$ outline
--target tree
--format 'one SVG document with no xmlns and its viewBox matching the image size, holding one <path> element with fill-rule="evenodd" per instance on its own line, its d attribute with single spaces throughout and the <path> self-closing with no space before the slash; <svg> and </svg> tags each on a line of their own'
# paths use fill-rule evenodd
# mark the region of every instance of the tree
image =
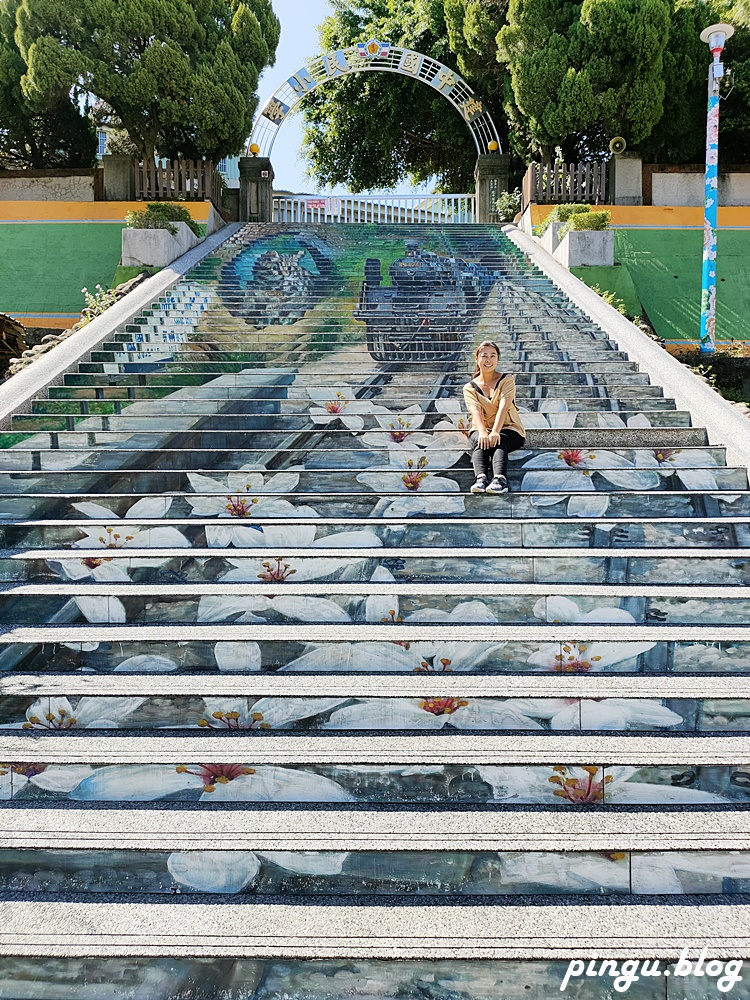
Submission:
<svg viewBox="0 0 750 1000">
<path fill-rule="evenodd" d="M 741 11 L 723 0 L 698 3 L 694 0 L 676 0 L 672 9 L 668 43 L 664 55 L 665 94 L 663 116 L 649 137 L 638 146 L 645 160 L 660 163 L 701 163 L 704 157 L 705 143 L 707 70 L 711 58 L 707 46 L 699 38 L 701 30 L 711 23 L 727 21 L 736 25 L 735 34 L 727 43 L 724 57 L 732 75 L 722 88 L 722 100 L 720 124 L 720 157 L 724 164 L 740 164 L 750 161 L 750 27 L 742 20 Z"/>
<path fill-rule="evenodd" d="M 511 0 L 507 24 L 498 32 L 498 57 L 508 65 L 515 101 L 532 138 L 548 161 L 553 147 L 576 137 L 589 137 L 593 134 L 622 135 L 633 145 L 647 137 L 662 115 L 664 95 L 663 60 L 670 22 L 670 0 L 585 0 L 581 3 L 556 4 L 554 0 Z"/>
<path fill-rule="evenodd" d="M 0 0 L 0 168 L 7 169 L 66 167 L 91 167 L 96 160 L 96 135 L 94 125 L 71 97 L 70 88 L 62 87 L 49 93 L 44 103 L 35 108 L 24 96 L 20 83 L 28 68 L 15 41 L 16 15 L 21 0 Z"/>
<path fill-rule="evenodd" d="M 257 102 L 256 90 L 261 69 L 273 63 L 281 28 L 268 0 L 94 0 L 22 0 L 18 12 L 17 43 L 29 68 L 21 83 L 27 100 L 42 103 L 61 88 L 78 84 L 110 106 L 142 157 L 153 158 L 158 147 L 160 155 L 217 158 L 238 153 L 250 131 Z"/>
<path fill-rule="evenodd" d="M 510 0 L 506 24 L 498 24 L 497 43 L 497 58 L 508 70 L 517 128 L 526 132 L 528 139 L 540 149 L 546 162 L 551 161 L 553 149 L 569 132 L 561 106 L 561 89 L 571 66 L 570 35 L 580 13 L 580 3 L 568 2 L 559 3 L 555 0 Z"/>
<path fill-rule="evenodd" d="M 322 185 L 342 183 L 354 191 L 393 186 L 406 177 L 416 183 L 435 177 L 439 189 L 452 191 L 471 190 L 477 150 L 463 118 L 444 98 L 424 83 L 393 74 L 364 73 L 347 76 L 317 89 L 306 97 L 302 106 L 304 122 L 304 151 L 309 161 L 311 175 Z M 333 0 L 334 12 L 318 29 L 322 51 L 345 47 L 374 36 L 398 45 L 417 50 L 458 70 L 479 64 L 482 44 L 493 72 L 486 75 L 488 90 L 482 88 L 480 79 L 471 75 L 469 79 L 502 126 L 502 105 L 496 80 L 503 76 L 494 63 L 494 53 L 486 38 L 461 34 L 456 25 L 458 4 L 453 3 L 449 30 L 443 0 Z M 452 50 L 448 32 L 452 29 L 457 52 L 460 38 L 461 55 Z"/>
<path fill-rule="evenodd" d="M 507 25 L 498 32 L 498 57 L 508 65 L 515 106 L 506 102 L 507 115 L 517 119 L 516 134 L 527 131 L 533 145 L 549 163 L 554 145 L 561 145 L 566 161 L 607 156 L 609 139 L 620 134 L 650 162 L 690 163 L 702 160 L 705 136 L 707 49 L 699 37 L 701 29 L 713 21 L 729 21 L 738 25 L 735 36 L 727 42 L 727 60 L 732 66 L 732 89 L 725 87 L 722 106 L 720 151 L 724 163 L 748 162 L 750 152 L 750 32 L 726 0 L 585 0 L 581 4 L 557 5 L 549 0 L 511 0 Z"/>
<path fill-rule="evenodd" d="M 530 156 L 530 136 L 515 101 L 507 67 L 497 59 L 497 34 L 506 21 L 510 0 L 443 0 L 449 44 L 456 57 L 459 70 L 478 91 L 492 114 L 502 138 L 504 151 L 509 154 L 510 164 L 511 188 L 520 181 Z"/>
</svg>

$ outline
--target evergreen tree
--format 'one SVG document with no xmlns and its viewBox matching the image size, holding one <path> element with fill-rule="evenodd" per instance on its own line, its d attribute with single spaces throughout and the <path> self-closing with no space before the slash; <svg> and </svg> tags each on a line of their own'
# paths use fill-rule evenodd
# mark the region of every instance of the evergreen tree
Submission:
<svg viewBox="0 0 750 1000">
<path fill-rule="evenodd" d="M 663 57 L 668 38 L 670 19 L 670 0 L 583 0 L 582 4 L 570 3 L 557 4 L 554 0 L 511 0 L 507 24 L 498 32 L 498 57 L 508 66 L 514 98 L 530 135 L 549 162 L 553 147 L 576 137 L 623 135 L 632 146 L 647 137 L 662 115 L 664 95 Z"/>
<path fill-rule="evenodd" d="M 0 0 L 0 168 L 9 169 L 67 167 L 91 167 L 96 159 L 96 135 L 94 125 L 71 97 L 70 87 L 61 87 L 51 91 L 40 105 L 34 106 L 25 98 L 21 88 L 21 80 L 28 68 L 15 41 L 16 15 L 20 0 Z"/>
<path fill-rule="evenodd" d="M 280 27 L 268 0 L 94 0 L 22 0 L 18 12 L 17 42 L 29 69 L 21 82 L 27 100 L 41 105 L 59 90 L 78 84 L 107 104 L 121 122 L 142 157 L 153 158 L 156 150 L 167 156 L 219 158 L 239 152 L 250 130 L 257 103 L 256 89 L 262 68 L 273 63 Z"/>
<path fill-rule="evenodd" d="M 724 58 L 731 71 L 731 77 L 722 88 L 720 127 L 720 157 L 723 164 L 741 164 L 750 162 L 750 24 L 742 19 L 742 9 L 721 0 L 698 4 L 695 0 L 676 0 L 672 10 L 669 41 L 664 56 L 665 99 L 663 116 L 649 137 L 638 147 L 646 161 L 661 163 L 702 163 L 704 158 L 708 67 L 711 57 L 706 45 L 699 37 L 701 30 L 711 23 L 727 22 L 735 24 L 735 33 L 727 42 Z"/>
</svg>

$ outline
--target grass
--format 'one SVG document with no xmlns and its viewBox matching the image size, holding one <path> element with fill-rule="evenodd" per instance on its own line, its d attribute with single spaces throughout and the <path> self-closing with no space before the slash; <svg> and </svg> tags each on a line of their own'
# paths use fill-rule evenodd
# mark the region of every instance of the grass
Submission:
<svg viewBox="0 0 750 1000">
<path fill-rule="evenodd" d="M 110 287 L 115 288 L 120 284 L 128 281 L 142 273 L 146 272 L 150 276 L 159 272 L 162 269 L 158 267 L 132 266 L 126 266 L 118 265 L 113 276 Z"/>
</svg>

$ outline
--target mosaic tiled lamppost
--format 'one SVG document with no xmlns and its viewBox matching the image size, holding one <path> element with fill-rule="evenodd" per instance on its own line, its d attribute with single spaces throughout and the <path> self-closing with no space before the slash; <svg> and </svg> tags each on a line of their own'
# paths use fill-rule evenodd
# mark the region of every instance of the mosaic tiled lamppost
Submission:
<svg viewBox="0 0 750 1000">
<path fill-rule="evenodd" d="M 716 299 L 716 237 L 718 214 L 718 153 L 720 82 L 724 75 L 724 68 L 721 58 L 726 39 L 732 36 L 734 29 L 732 25 L 720 23 L 705 28 L 699 37 L 709 45 L 713 57 L 708 74 L 708 100 L 706 146 L 705 192 L 700 333 L 700 353 L 713 353 L 715 349 Z"/>
</svg>

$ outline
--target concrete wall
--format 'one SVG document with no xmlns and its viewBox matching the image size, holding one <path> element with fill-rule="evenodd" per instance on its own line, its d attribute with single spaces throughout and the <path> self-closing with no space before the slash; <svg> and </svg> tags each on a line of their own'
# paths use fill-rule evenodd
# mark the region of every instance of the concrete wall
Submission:
<svg viewBox="0 0 750 1000">
<path fill-rule="evenodd" d="M 651 181 L 653 206 L 702 206 L 704 202 L 704 176 L 702 171 L 689 172 L 654 172 Z M 719 204 L 725 206 L 750 206 L 750 172 L 730 172 L 719 175 Z"/>
<path fill-rule="evenodd" d="M 698 206 L 703 204 L 704 191 L 703 182 L 703 173 L 675 174 L 654 174 L 651 183 L 651 199 L 653 205 Z M 750 173 L 733 173 L 729 174 L 719 174 L 719 205 L 750 205 Z"/>
<path fill-rule="evenodd" d="M 629 227 L 664 228 L 678 227 L 702 229 L 703 219 L 703 207 L 665 206 L 631 206 L 599 205 L 596 210 L 608 210 L 611 215 L 611 224 L 615 227 L 625 226 Z M 746 228 L 750 229 L 750 205 L 740 206 L 719 206 L 719 227 Z M 527 210 L 527 223 L 534 226 L 539 225 L 553 209 L 554 205 L 531 205 Z M 518 227 L 526 232 L 525 223 Z"/>
<path fill-rule="evenodd" d="M 189 251 L 200 242 L 185 222 L 177 222 L 173 224 L 177 231 L 174 235 L 166 229 L 135 229 L 123 228 L 122 233 L 122 265 L 127 266 L 152 266 L 165 267 Z"/>
<path fill-rule="evenodd" d="M 553 254 L 556 250 L 559 244 L 559 233 L 565 224 L 562 222 L 551 222 L 545 231 L 542 235 L 541 240 L 542 245 L 547 252 Z"/>
<path fill-rule="evenodd" d="M 626 152 L 613 157 L 609 165 L 611 199 L 615 205 L 638 206 L 643 204 L 642 167 L 641 157 L 636 153 Z"/>
<path fill-rule="evenodd" d="M 0 222 L 88 222 L 123 223 L 126 215 L 131 211 L 143 211 L 148 202 L 140 201 L 114 202 L 99 201 L 86 203 L 77 201 L 57 201 L 53 202 L 32 200 L 18 201 L 4 201 L 0 200 Z M 190 214 L 195 221 L 208 225 L 212 203 L 208 201 L 200 202 L 186 201 L 180 203 Z"/>
<path fill-rule="evenodd" d="M 96 171 L 92 170 L 50 170 L 40 171 L 31 170 L 27 171 L 0 171 L 0 201 L 42 201 L 93 202 L 95 198 Z"/>
<path fill-rule="evenodd" d="M 567 268 L 590 266 L 612 266 L 614 262 L 614 231 L 611 229 L 602 231 L 573 230 L 566 234 L 554 252 L 553 258 Z"/>
</svg>

